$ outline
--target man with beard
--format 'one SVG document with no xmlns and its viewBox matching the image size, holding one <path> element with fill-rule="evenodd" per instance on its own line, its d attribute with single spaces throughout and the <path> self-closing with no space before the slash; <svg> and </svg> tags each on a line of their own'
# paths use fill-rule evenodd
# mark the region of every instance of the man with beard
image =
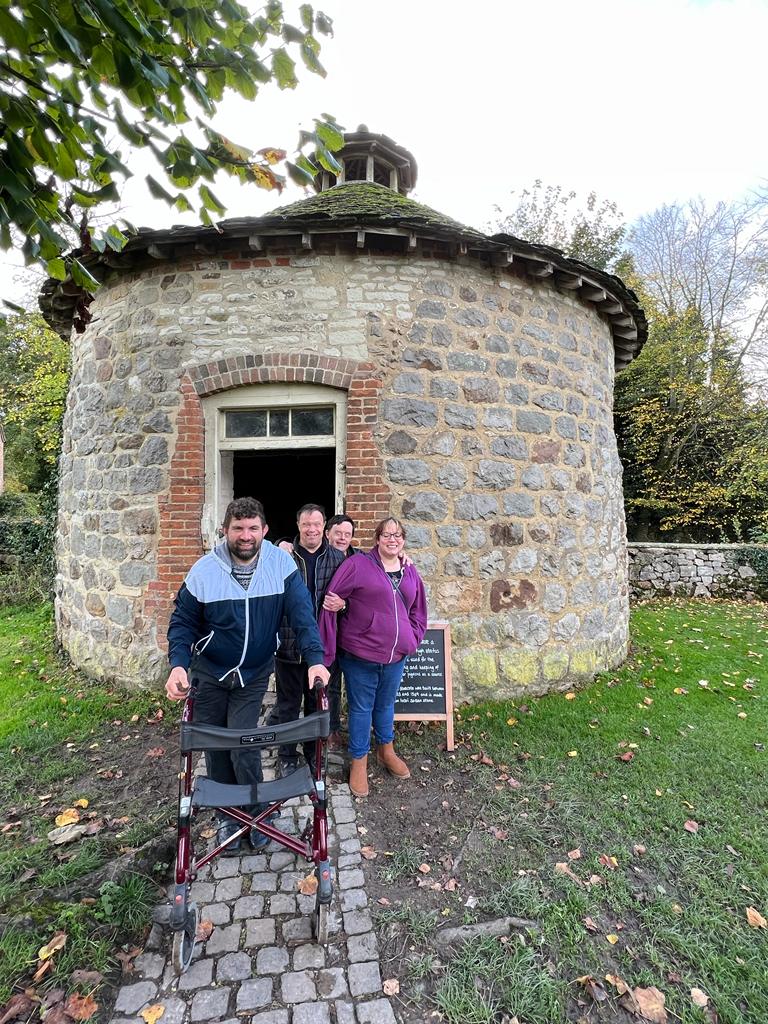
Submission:
<svg viewBox="0 0 768 1024">
<path fill-rule="evenodd" d="M 330 675 L 323 665 L 323 650 L 309 593 L 291 557 L 264 539 L 268 529 L 261 504 L 251 498 L 240 498 L 228 504 L 223 523 L 224 542 L 194 563 L 179 591 L 168 629 L 170 672 L 165 689 L 170 700 L 185 699 L 191 682 L 196 686 L 194 721 L 241 730 L 256 728 L 274 661 L 278 630 L 284 617 L 293 631 L 302 658 L 309 666 L 309 680 L 313 683 L 318 676 L 326 684 Z M 219 783 L 252 785 L 262 781 L 260 750 L 245 747 L 234 751 L 211 751 L 206 753 L 208 776 Z M 217 843 L 225 843 L 240 827 L 229 818 L 219 823 Z M 250 846 L 257 850 L 269 841 L 261 832 L 251 830 Z M 240 839 L 229 841 L 224 854 L 237 855 Z"/>
</svg>

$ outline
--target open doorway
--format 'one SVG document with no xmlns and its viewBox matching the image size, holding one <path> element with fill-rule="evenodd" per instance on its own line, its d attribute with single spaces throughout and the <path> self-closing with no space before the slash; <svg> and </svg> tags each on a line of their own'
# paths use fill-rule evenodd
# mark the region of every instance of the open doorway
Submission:
<svg viewBox="0 0 768 1024">
<path fill-rule="evenodd" d="M 296 533 L 296 512 L 305 503 L 321 504 L 329 517 L 335 513 L 336 470 L 336 452 L 334 447 L 307 449 L 276 449 L 263 451 L 243 450 L 234 452 L 232 469 L 233 497 L 252 496 L 263 503 L 269 529 L 268 538 L 274 543 L 283 538 L 293 539 Z"/>
</svg>

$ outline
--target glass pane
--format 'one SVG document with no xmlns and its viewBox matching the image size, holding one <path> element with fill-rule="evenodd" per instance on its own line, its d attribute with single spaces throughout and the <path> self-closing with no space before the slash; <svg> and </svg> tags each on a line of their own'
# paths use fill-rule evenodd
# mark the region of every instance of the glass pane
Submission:
<svg viewBox="0 0 768 1024">
<path fill-rule="evenodd" d="M 247 411 L 225 412 L 226 437 L 231 438 L 254 437 L 265 437 L 267 432 L 267 410 L 251 410 Z"/>
<path fill-rule="evenodd" d="M 292 411 L 292 436 L 321 435 L 332 435 L 334 430 L 333 419 L 333 408 L 323 408 L 319 409 L 300 409 Z"/>
<path fill-rule="evenodd" d="M 289 414 L 287 410 L 281 411 L 271 410 L 269 414 L 269 430 L 270 436 L 288 436 L 289 430 Z"/>
</svg>

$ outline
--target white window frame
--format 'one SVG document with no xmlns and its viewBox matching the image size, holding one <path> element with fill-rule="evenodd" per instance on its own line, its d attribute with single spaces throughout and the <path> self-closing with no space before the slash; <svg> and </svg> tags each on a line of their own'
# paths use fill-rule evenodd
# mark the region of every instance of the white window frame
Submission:
<svg viewBox="0 0 768 1024">
<path fill-rule="evenodd" d="M 324 448 L 335 447 L 335 511 L 344 512 L 346 473 L 346 416 L 347 396 L 345 391 L 325 385 L 280 382 L 241 386 L 206 397 L 202 402 L 205 427 L 205 500 L 200 531 L 207 550 L 217 542 L 218 530 L 233 491 L 233 455 L 238 450 L 275 450 Z M 278 437 L 227 438 L 225 430 L 225 412 L 236 411 L 325 407 L 334 407 L 334 434 Z"/>
</svg>

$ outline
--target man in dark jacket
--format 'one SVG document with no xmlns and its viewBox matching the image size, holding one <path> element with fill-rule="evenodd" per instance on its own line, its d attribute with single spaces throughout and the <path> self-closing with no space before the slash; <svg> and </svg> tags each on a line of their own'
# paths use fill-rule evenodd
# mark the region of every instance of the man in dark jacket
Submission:
<svg viewBox="0 0 768 1024">
<path fill-rule="evenodd" d="M 300 574 L 290 556 L 263 539 L 267 531 L 262 504 L 249 497 L 230 502 L 223 521 L 224 542 L 194 563 L 178 593 L 168 629 L 170 672 L 165 689 L 170 700 L 185 699 L 191 680 L 196 686 L 194 721 L 236 729 L 255 728 L 274 662 L 277 631 L 284 620 L 290 625 L 296 650 L 310 667 L 310 678 L 329 681 L 316 623 L 317 615 Z M 225 784 L 253 784 L 262 781 L 260 750 L 247 747 L 233 751 L 215 751 L 205 754 L 209 778 Z M 218 826 L 218 844 L 226 842 L 240 827 L 228 818 Z M 255 830 L 249 838 L 254 849 L 268 843 L 267 837 Z M 232 855 L 239 853 L 240 839 L 229 842 L 225 853 Z"/>
<path fill-rule="evenodd" d="M 307 587 L 315 618 L 319 617 L 325 595 L 334 572 L 344 560 L 344 554 L 329 545 L 324 536 L 325 512 L 321 506 L 314 504 L 304 504 L 297 513 L 298 536 L 294 539 L 291 557 Z M 289 621 L 285 621 L 280 631 L 280 641 L 275 662 L 276 690 L 276 701 L 269 718 L 269 724 L 276 724 L 297 720 L 304 698 L 304 715 L 312 713 L 313 703 L 308 683 L 310 670 L 309 662 L 296 642 L 296 637 Z M 281 775 L 289 774 L 299 766 L 296 744 L 280 746 L 279 754 Z M 309 761 L 315 745 L 306 744 L 305 755 Z"/>
</svg>

